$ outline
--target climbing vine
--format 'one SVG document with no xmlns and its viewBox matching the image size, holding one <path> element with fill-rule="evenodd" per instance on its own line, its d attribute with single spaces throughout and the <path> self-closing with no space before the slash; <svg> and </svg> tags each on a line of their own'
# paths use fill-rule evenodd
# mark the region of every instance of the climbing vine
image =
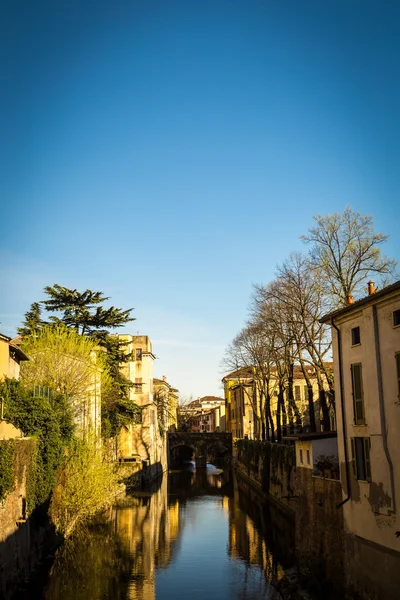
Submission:
<svg viewBox="0 0 400 600">
<path fill-rule="evenodd" d="M 0 442 L 0 502 L 4 500 L 7 495 L 13 490 L 14 486 L 14 454 L 15 456 L 14 440 L 8 440 Z"/>
<path fill-rule="evenodd" d="M 290 481 L 291 472 L 295 465 L 295 449 L 293 445 L 282 444 L 253 440 L 238 439 L 235 442 L 238 452 L 238 460 L 247 470 L 248 475 L 255 475 L 260 481 L 263 491 L 269 494 L 270 484 L 281 484 L 281 475 L 285 472 L 287 473 L 288 481 Z"/>
</svg>

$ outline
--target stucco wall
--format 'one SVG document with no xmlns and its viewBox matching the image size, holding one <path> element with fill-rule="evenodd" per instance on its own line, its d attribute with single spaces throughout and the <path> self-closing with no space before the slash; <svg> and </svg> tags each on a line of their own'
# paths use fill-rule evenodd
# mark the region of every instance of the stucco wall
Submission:
<svg viewBox="0 0 400 600">
<path fill-rule="evenodd" d="M 384 406 L 386 421 L 387 440 L 389 453 L 394 469 L 395 495 L 392 491 L 389 466 L 383 444 L 383 431 L 379 402 L 379 393 L 373 310 L 371 305 L 360 308 L 336 321 L 340 328 L 342 341 L 344 397 L 351 498 L 344 506 L 345 527 L 348 532 L 387 548 L 400 552 L 400 538 L 396 537 L 395 532 L 400 530 L 399 504 L 400 498 L 400 445 L 397 440 L 400 429 L 400 408 L 398 397 L 395 353 L 400 351 L 400 327 L 393 328 L 393 311 L 400 308 L 400 296 L 398 295 L 379 301 L 377 305 Z M 352 473 L 351 456 L 351 437 L 370 437 L 371 447 L 370 453 L 372 482 L 356 480 Z M 339 451 L 339 457 L 344 494 L 347 494 L 345 475 L 345 462 L 339 379 L 338 342 L 335 330 L 333 330 L 333 346 L 336 387 L 336 399 Z M 365 416 L 365 425 L 354 425 L 354 416 L 350 364 L 362 363 L 362 370 Z M 361 344 L 354 346 L 351 342 L 351 329 L 360 326 Z M 397 501 L 397 509 L 394 513 L 394 497 Z"/>
</svg>

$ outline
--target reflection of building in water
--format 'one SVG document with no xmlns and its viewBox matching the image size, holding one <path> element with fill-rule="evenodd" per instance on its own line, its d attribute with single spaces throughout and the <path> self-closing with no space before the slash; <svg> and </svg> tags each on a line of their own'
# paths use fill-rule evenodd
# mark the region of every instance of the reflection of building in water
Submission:
<svg viewBox="0 0 400 600">
<path fill-rule="evenodd" d="M 128 598 L 132 600 L 155 600 L 155 572 L 157 567 L 166 567 L 171 560 L 180 529 L 178 501 L 168 506 L 167 497 L 167 480 L 165 476 L 158 491 L 151 496 L 141 496 L 131 498 L 130 505 L 123 508 L 119 507 L 114 514 L 114 519 L 116 531 L 122 539 L 126 550 L 134 559 Z"/>
<path fill-rule="evenodd" d="M 229 555 L 233 558 L 244 561 L 251 566 L 256 566 L 261 567 L 269 580 L 274 581 L 280 580 L 284 575 L 284 571 L 268 547 L 267 542 L 257 528 L 253 520 L 244 512 L 240 509 L 239 504 L 238 491 L 235 486 L 234 497 L 227 499 L 229 510 Z"/>
</svg>

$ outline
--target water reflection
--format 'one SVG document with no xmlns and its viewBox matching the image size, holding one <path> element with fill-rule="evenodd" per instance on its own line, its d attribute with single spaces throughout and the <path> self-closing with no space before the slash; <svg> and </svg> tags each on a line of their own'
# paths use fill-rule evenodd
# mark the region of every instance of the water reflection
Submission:
<svg viewBox="0 0 400 600">
<path fill-rule="evenodd" d="M 209 600 L 274 600 L 280 597 L 271 585 L 283 576 L 283 568 L 290 559 L 275 551 L 270 516 L 265 508 L 233 479 L 230 470 L 210 468 L 196 471 L 192 469 L 164 477 L 154 493 L 143 493 L 128 497 L 111 510 L 98 522 L 76 536 L 59 552 L 43 594 L 36 597 L 48 600 L 154 600 L 203 600 L 205 596 Z"/>
</svg>

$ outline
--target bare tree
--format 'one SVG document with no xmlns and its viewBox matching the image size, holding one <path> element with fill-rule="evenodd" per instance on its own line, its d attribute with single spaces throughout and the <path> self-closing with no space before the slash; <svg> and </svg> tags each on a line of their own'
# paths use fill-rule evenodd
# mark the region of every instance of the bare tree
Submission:
<svg viewBox="0 0 400 600">
<path fill-rule="evenodd" d="M 380 247 L 390 236 L 374 232 L 373 217 L 353 211 L 350 207 L 346 207 L 342 214 L 338 213 L 324 216 L 318 215 L 314 216 L 315 225 L 309 229 L 309 233 L 300 237 L 306 242 L 311 244 L 310 255 L 314 264 L 320 271 L 322 279 L 334 305 L 345 304 L 348 294 L 357 294 L 366 278 L 374 276 L 385 282 L 393 275 L 396 268 L 396 261 L 383 255 Z"/>
</svg>

